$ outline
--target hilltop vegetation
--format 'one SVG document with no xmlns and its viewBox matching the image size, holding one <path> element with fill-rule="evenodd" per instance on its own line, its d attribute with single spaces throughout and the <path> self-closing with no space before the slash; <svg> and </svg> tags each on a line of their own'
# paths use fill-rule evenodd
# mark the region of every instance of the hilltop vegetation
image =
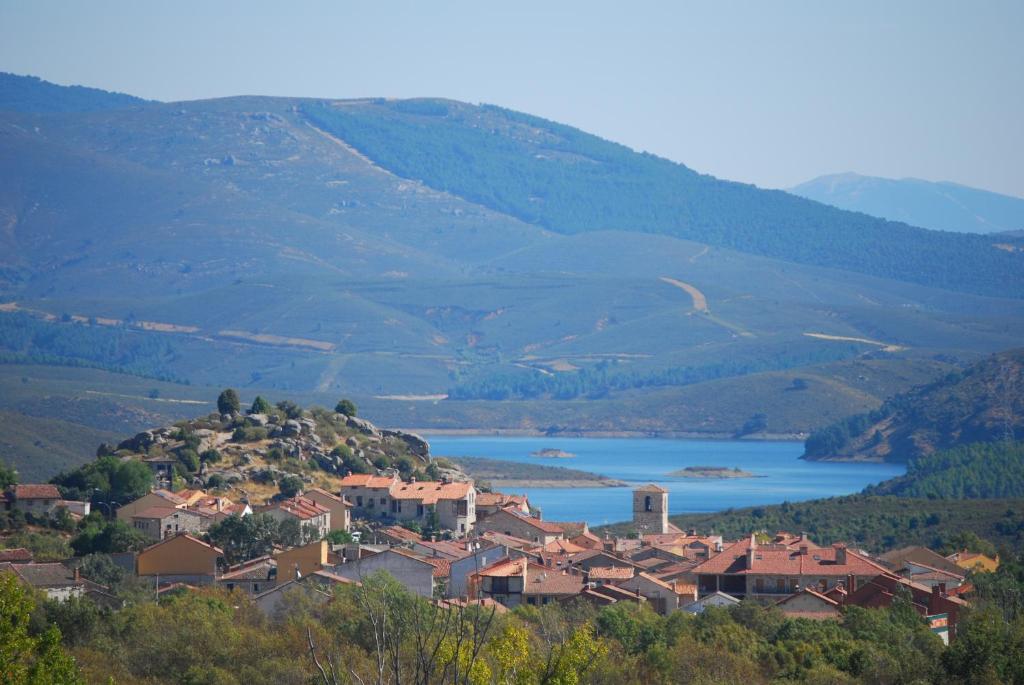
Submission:
<svg viewBox="0 0 1024 685">
<path fill-rule="evenodd" d="M 1024 349 L 1017 349 L 991 356 L 960 372 L 951 373 L 940 379 L 889 399 L 879 409 L 847 418 L 814 432 L 806 442 L 805 457 L 812 459 L 844 457 L 849 458 L 880 458 L 892 461 L 906 461 L 928 455 L 938 450 L 973 442 L 1024 439 Z"/>
<path fill-rule="evenodd" d="M 477 107 L 442 100 L 376 101 L 337 105 L 333 103 L 305 105 L 303 111 L 313 121 L 402 177 L 420 180 L 428 185 L 557 232 L 572 233 L 612 229 L 659 233 L 756 254 L 975 293 L 1024 296 L 1018 257 L 992 247 L 991 241 L 973 236 L 942 234 L 841 211 L 788 194 L 722 181 L 650 154 L 641 154 L 570 127 L 525 114 L 487 105 Z"/>
<path fill-rule="evenodd" d="M 32 76 L 20 76 L 8 73 L 0 72 L 0 109 L 24 112 L 84 112 L 116 109 L 144 105 L 148 101 L 129 95 L 80 86 L 59 86 Z"/>
</svg>

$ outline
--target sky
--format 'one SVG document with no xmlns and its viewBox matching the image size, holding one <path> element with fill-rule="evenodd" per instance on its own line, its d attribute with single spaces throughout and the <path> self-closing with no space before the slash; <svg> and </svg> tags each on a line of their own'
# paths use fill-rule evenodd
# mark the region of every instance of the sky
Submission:
<svg viewBox="0 0 1024 685">
<path fill-rule="evenodd" d="M 823 174 L 852 171 L 869 175 L 947 180 L 1024 198 L 1024 1 L 736 2 L 681 2 L 470 1 L 196 2 L 0 0 L 0 71 L 34 75 L 57 83 L 87 85 L 167 101 L 249 94 L 336 98 L 433 96 L 496 104 L 556 120 L 723 178 L 774 188 L 789 187 Z"/>
</svg>

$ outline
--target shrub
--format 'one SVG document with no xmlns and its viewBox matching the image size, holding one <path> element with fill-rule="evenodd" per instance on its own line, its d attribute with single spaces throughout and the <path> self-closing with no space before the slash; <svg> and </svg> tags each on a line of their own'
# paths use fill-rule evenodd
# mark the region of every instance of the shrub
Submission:
<svg viewBox="0 0 1024 685">
<path fill-rule="evenodd" d="M 217 402 L 217 407 L 221 414 L 230 414 L 237 413 L 240 409 L 240 400 L 238 394 L 234 389 L 229 388 L 222 391 L 218 397 Z"/>
<path fill-rule="evenodd" d="M 336 404 L 335 411 L 338 413 L 353 417 L 357 415 L 357 407 L 350 399 L 342 399 Z"/>
</svg>

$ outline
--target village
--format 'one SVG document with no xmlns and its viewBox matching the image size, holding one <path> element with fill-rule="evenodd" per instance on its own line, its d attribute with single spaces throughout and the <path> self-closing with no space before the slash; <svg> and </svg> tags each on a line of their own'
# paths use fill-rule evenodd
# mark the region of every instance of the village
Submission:
<svg viewBox="0 0 1024 685">
<path fill-rule="evenodd" d="M 837 619 L 848 606 L 872 608 L 891 606 L 897 597 L 905 597 L 945 643 L 955 639 L 958 620 L 973 587 L 966 577 L 973 569 L 994 570 L 999 560 L 966 552 L 944 557 L 924 547 L 907 547 L 876 556 L 841 542 L 813 541 L 805 532 L 754 532 L 739 540 L 728 540 L 714 533 L 679 529 L 669 522 L 668 491 L 652 483 L 632 490 L 632 535 L 591 532 L 586 522 L 545 521 L 525 495 L 478 491 L 472 482 L 403 480 L 396 472 L 345 475 L 335 493 L 313 486 L 258 507 L 195 489 L 158 489 L 106 513 L 137 530 L 152 542 L 140 551 L 111 554 L 117 565 L 149 586 L 156 596 L 212 586 L 246 594 L 269 616 L 281 611 L 296 592 L 317 603 L 331 600 L 333 585 L 357 585 L 378 572 L 386 572 L 410 592 L 439 603 L 487 606 L 502 612 L 521 606 L 584 601 L 599 607 L 622 603 L 645 605 L 662 616 L 679 611 L 697 614 L 712 606 L 731 606 L 745 600 L 774 606 L 786 616 L 811 619 Z M 115 610 L 121 602 L 102 585 L 84 576 L 73 562 L 36 562 L 27 549 L 0 550 L 0 574 L 8 573 L 54 600 L 85 596 Z M 263 515 L 299 527 L 299 544 L 231 563 L 225 550 L 212 543 L 208 532 L 215 524 Z M 88 516 L 90 503 L 64 500 L 54 484 L 20 484 L 5 492 L 4 509 L 36 516 Z"/>
</svg>

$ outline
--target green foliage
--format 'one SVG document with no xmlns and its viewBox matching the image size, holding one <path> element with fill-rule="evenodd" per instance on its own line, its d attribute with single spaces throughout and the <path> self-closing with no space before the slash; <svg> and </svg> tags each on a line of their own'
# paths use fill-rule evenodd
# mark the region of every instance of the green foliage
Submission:
<svg viewBox="0 0 1024 685">
<path fill-rule="evenodd" d="M 57 532 L 45 531 L 20 530 L 4 540 L 4 546 L 12 548 L 22 547 L 31 551 L 35 560 L 40 562 L 53 561 L 62 561 L 71 556 L 72 550 L 65 538 Z"/>
<path fill-rule="evenodd" d="M 0 492 L 1 492 L 17 484 L 18 480 L 18 476 L 17 471 L 0 460 Z"/>
<path fill-rule="evenodd" d="M 278 488 L 280 492 L 284 497 L 289 498 L 296 496 L 301 492 L 304 486 L 303 480 L 298 475 L 287 475 L 278 482 Z"/>
<path fill-rule="evenodd" d="M 122 521 L 118 520 L 113 520 L 100 524 L 90 521 L 70 543 L 76 555 L 83 556 L 94 554 L 109 554 L 128 551 L 139 551 L 151 542 L 141 533 Z"/>
<path fill-rule="evenodd" d="M 855 345 L 835 345 L 814 350 L 792 351 L 753 358 L 731 358 L 699 366 L 675 367 L 639 370 L 617 361 L 605 361 L 576 371 L 554 374 L 531 370 L 516 369 L 508 374 L 487 374 L 479 377 L 462 379 L 448 390 L 449 400 L 497 400 L 550 398 L 560 400 L 569 400 L 583 397 L 593 399 L 602 398 L 611 392 L 651 388 L 685 386 L 720 379 L 754 374 L 846 359 L 857 355 L 861 350 Z"/>
<path fill-rule="evenodd" d="M 866 493 L 932 499 L 992 498 L 1024 498 L 1024 442 L 1000 442 L 996 443 L 974 443 L 910 460 L 905 475 L 866 489 Z"/>
<path fill-rule="evenodd" d="M 337 404 L 335 408 L 335 412 L 347 415 L 348 416 L 353 417 L 357 415 L 357 408 L 354 402 L 348 399 L 342 399 Z"/>
<path fill-rule="evenodd" d="M 234 430 L 232 437 L 232 441 L 244 443 L 251 442 L 256 442 L 267 439 L 268 435 L 267 429 L 256 426 L 240 426 Z"/>
<path fill-rule="evenodd" d="M 302 417 L 303 409 L 294 402 L 289 400 L 283 400 L 276 404 L 277 409 L 281 411 L 288 419 L 298 419 Z"/>
<path fill-rule="evenodd" d="M 257 396 L 254 400 L 251 406 L 250 411 L 251 414 L 268 414 L 272 412 L 273 408 L 271 404 L 266 399 L 261 396 Z"/>
<path fill-rule="evenodd" d="M 29 632 L 30 620 L 35 604 L 30 592 L 23 587 L 12 573 L 1 573 L 0 579 L 0 672 L 6 685 L 74 684 L 82 682 L 73 659 L 66 654 L 60 645 L 61 637 L 59 629 L 52 625 L 36 637 Z"/>
<path fill-rule="evenodd" d="M 663 234 L 795 262 L 838 268 L 944 288 L 997 295 L 1020 296 L 1024 291 L 1019 261 L 1014 255 L 993 249 L 985 236 L 934 232 L 838 210 L 784 193 L 715 179 L 664 159 L 603 140 L 567 126 L 492 106 L 454 106 L 445 116 L 409 114 L 398 103 L 372 103 L 343 107 L 317 103 L 302 105 L 304 116 L 393 172 L 562 234 L 613 229 Z"/>
<path fill-rule="evenodd" d="M 227 388 L 221 392 L 217 399 L 217 405 L 218 411 L 222 414 L 230 414 L 237 413 L 240 409 L 240 400 L 237 391 L 231 388 Z"/>
<path fill-rule="evenodd" d="M 12 363 L 95 368 L 179 383 L 184 381 L 168 369 L 178 352 L 172 342 L 163 337 L 142 334 L 124 327 L 95 326 L 79 323 L 48 322 L 22 312 L 0 313 L 0 363 Z"/>
<path fill-rule="evenodd" d="M 347 544 L 353 542 L 352 536 L 348 531 L 340 530 L 334 530 L 329 533 L 326 538 L 330 543 L 334 545 Z"/>
<path fill-rule="evenodd" d="M 199 457 L 204 464 L 215 464 L 220 462 L 222 458 L 221 453 L 216 449 L 207 449 L 200 454 Z"/>
<path fill-rule="evenodd" d="M 137 499 L 151 490 L 154 480 L 152 472 L 146 464 L 135 460 L 122 460 L 113 456 L 104 456 L 73 471 L 60 474 L 50 481 L 59 486 L 67 498 L 72 499 L 116 502 L 121 504 Z"/>
<path fill-rule="evenodd" d="M 275 544 L 287 545 L 301 542 L 302 532 L 294 520 L 280 523 L 268 514 L 254 514 L 242 517 L 233 515 L 210 527 L 208 535 L 212 544 L 222 549 L 229 564 L 233 564 L 270 553 Z"/>
<path fill-rule="evenodd" d="M 192 474 L 198 472 L 200 465 L 200 457 L 195 450 L 187 448 L 177 451 L 177 460 L 188 473 Z"/>
</svg>

